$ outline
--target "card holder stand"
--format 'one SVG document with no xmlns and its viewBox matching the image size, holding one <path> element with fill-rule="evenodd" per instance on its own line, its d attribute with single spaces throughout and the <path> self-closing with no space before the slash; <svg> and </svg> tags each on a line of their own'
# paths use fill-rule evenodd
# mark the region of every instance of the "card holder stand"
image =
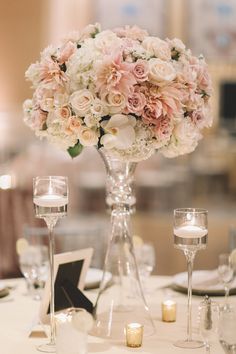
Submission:
<svg viewBox="0 0 236 354">
<path fill-rule="evenodd" d="M 63 291 L 65 297 L 64 302 L 66 306 L 67 303 L 67 307 L 83 308 L 89 312 L 89 313 L 93 314 L 93 307 L 94 309 L 92 302 L 85 296 L 81 290 L 74 286 L 74 285 L 70 280 L 66 279 L 64 279 L 61 283 L 61 287 Z"/>
</svg>

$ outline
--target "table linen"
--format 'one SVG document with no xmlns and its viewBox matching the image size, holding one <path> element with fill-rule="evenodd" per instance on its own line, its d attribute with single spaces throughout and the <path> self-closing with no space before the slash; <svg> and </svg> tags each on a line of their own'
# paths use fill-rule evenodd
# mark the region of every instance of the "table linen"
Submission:
<svg viewBox="0 0 236 354">
<path fill-rule="evenodd" d="M 177 339 L 184 339 L 186 335 L 187 311 L 187 296 L 172 290 L 169 287 L 172 281 L 172 277 L 166 276 L 153 276 L 148 279 L 146 299 L 150 308 L 150 311 L 154 320 L 156 329 L 156 334 L 150 337 L 144 337 L 142 347 L 137 349 L 126 348 L 125 341 L 116 343 L 100 338 L 88 336 L 88 353 L 93 353 L 106 354 L 110 353 L 115 354 L 127 354 L 136 350 L 139 354 L 173 354 L 184 353 L 189 354 L 193 353 L 197 354 L 204 353 L 204 348 L 194 349 L 184 349 L 175 347 L 173 344 Z M 26 289 L 24 279 L 9 279 L 4 281 L 4 284 L 13 287 L 9 296 L 0 299 L 0 322 L 1 354 L 37 354 L 36 346 L 48 340 L 41 338 L 29 338 L 29 334 L 33 329 L 37 328 L 38 312 L 40 303 L 26 296 Z M 161 315 L 161 304 L 163 300 L 171 297 L 177 304 L 177 321 L 172 323 L 162 322 Z M 193 327 L 194 335 L 198 336 L 197 323 L 197 318 L 198 306 L 203 297 L 198 296 L 193 296 Z M 212 345 L 212 353 L 217 354 L 223 354 L 223 350 L 216 339 Z M 98 289 L 86 291 L 86 295 L 93 301 L 95 301 Z M 236 296 L 230 296 L 230 302 L 236 305 Z M 216 297 L 215 301 L 222 303 L 224 297 Z"/>
</svg>

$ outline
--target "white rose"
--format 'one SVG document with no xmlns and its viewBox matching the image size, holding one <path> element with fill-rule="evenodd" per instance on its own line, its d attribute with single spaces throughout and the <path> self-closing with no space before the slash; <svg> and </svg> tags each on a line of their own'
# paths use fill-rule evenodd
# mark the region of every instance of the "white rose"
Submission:
<svg viewBox="0 0 236 354">
<path fill-rule="evenodd" d="M 171 58 L 171 52 L 168 43 L 156 37 L 154 37 L 148 36 L 150 37 L 146 37 L 142 43 L 142 46 L 149 52 L 152 57 L 153 55 L 163 60 L 170 60 Z"/>
<path fill-rule="evenodd" d="M 114 148 L 121 149 L 127 149 L 131 147 L 135 140 L 135 132 L 134 127 L 136 124 L 136 120 L 134 117 L 121 114 L 115 114 L 107 121 L 103 121 L 101 125 L 105 132 L 101 139 L 101 143 L 105 148 L 110 149 Z"/>
<path fill-rule="evenodd" d="M 152 58 L 148 61 L 149 65 L 149 79 L 151 83 L 158 85 L 164 84 L 167 82 L 169 82 L 174 80 L 176 76 L 176 72 L 172 64 L 156 58 Z"/>
<path fill-rule="evenodd" d="M 90 109 L 93 102 L 94 98 L 92 94 L 89 90 L 85 89 L 81 90 L 80 90 L 73 93 L 70 98 L 70 102 L 73 109 L 76 114 L 82 117 L 86 115 L 86 114 L 90 112 Z"/>
<path fill-rule="evenodd" d="M 175 156 L 186 154 L 191 152 L 194 151 L 198 143 L 198 142 L 202 137 L 201 133 L 191 121 L 191 120 L 184 118 L 179 124 L 178 123 L 174 129 L 172 137 L 170 143 L 167 147 L 165 147 L 160 150 L 165 157 L 177 157 Z"/>
<path fill-rule="evenodd" d="M 83 146 L 91 146 L 96 145 L 98 141 L 98 137 L 96 132 L 93 130 L 87 127 L 81 127 L 81 128 L 78 133 L 78 137 L 80 142 Z"/>
<path fill-rule="evenodd" d="M 114 47 L 118 46 L 121 41 L 121 39 L 117 37 L 117 35 L 113 32 L 110 30 L 106 30 L 97 34 L 94 40 L 95 47 L 99 50 L 103 52 L 112 47 Z"/>
<path fill-rule="evenodd" d="M 170 43 L 173 48 L 179 52 L 184 52 L 186 47 L 185 46 L 183 42 L 179 39 L 177 38 L 175 38 L 171 40 Z"/>
<path fill-rule="evenodd" d="M 109 93 L 103 96 L 102 99 L 103 102 L 105 106 L 107 106 L 108 111 L 110 114 L 121 113 L 124 108 L 125 108 L 126 104 L 126 99 L 124 95 L 122 93 L 118 92 L 114 93 L 115 92 L 109 92 Z"/>
</svg>

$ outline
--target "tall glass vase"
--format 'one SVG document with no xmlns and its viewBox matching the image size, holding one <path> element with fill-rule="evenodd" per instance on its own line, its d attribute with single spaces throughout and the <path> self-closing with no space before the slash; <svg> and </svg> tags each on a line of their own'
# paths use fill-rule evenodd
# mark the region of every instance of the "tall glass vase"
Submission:
<svg viewBox="0 0 236 354">
<path fill-rule="evenodd" d="M 130 215 L 134 208 L 136 200 L 132 188 L 136 163 L 130 162 L 125 162 L 113 157 L 104 149 L 100 149 L 99 152 L 105 164 L 107 174 L 106 195 L 106 201 L 111 211 L 111 221 L 108 245 L 105 260 L 103 277 L 95 307 L 95 325 L 93 331 L 94 335 L 118 341 L 124 340 L 124 329 L 126 324 L 136 322 L 144 325 L 144 335 L 152 335 L 155 331 L 154 325 L 146 302 L 144 296 L 139 277 L 130 228 Z M 112 285 L 108 286 L 106 279 L 106 272 L 112 273 Z"/>
</svg>

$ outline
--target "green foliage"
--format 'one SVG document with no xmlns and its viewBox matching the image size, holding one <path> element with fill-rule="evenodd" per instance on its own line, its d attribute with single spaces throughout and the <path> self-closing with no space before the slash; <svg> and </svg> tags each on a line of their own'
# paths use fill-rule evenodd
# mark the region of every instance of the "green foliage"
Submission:
<svg viewBox="0 0 236 354">
<path fill-rule="evenodd" d="M 68 148 L 67 150 L 70 156 L 73 158 L 77 157 L 82 152 L 83 148 L 83 147 L 78 140 L 77 144 L 72 147 Z"/>
</svg>

